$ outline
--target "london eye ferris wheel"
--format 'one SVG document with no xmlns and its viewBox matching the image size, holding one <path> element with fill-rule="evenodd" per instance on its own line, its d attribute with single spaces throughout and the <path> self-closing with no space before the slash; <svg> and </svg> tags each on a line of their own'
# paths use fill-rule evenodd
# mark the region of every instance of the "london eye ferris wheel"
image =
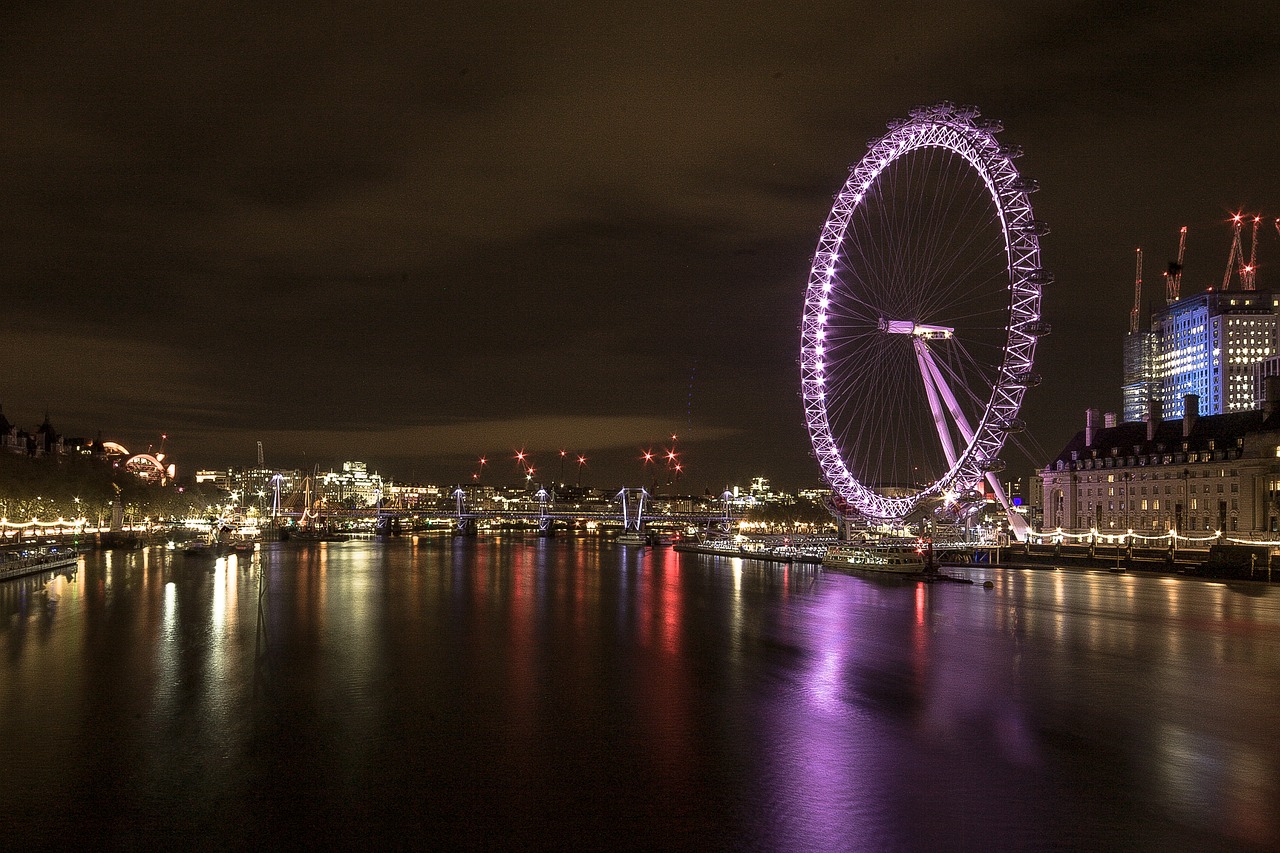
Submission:
<svg viewBox="0 0 1280 853">
<path fill-rule="evenodd" d="M 909 119 L 890 121 L 886 135 L 870 141 L 866 155 L 851 169 L 822 230 L 806 289 L 801 330 L 801 393 L 814 454 L 843 511 L 872 520 L 903 521 L 930 507 L 971 508 L 984 478 L 1007 509 L 1008 505 L 997 475 L 1006 438 L 1023 427 L 1018 415 L 1025 391 L 1039 381 L 1032 368 L 1037 339 L 1048 332 L 1040 313 L 1041 291 L 1053 278 L 1040 264 L 1040 238 L 1048 228 L 1034 217 L 1029 197 L 1039 184 L 1021 175 L 1014 162 L 1022 149 L 999 141 L 1000 123 L 980 118 L 978 109 L 945 103 L 911 110 Z M 1018 534 L 1026 532 L 1019 516 L 1009 515 Z"/>
</svg>

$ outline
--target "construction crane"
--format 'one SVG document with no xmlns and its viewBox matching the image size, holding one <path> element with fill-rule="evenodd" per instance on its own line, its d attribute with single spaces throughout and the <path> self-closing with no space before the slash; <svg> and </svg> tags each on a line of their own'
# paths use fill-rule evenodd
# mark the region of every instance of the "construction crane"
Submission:
<svg viewBox="0 0 1280 853">
<path fill-rule="evenodd" d="M 1256 272 L 1256 257 L 1258 235 L 1261 219 L 1261 215 L 1255 215 L 1253 221 L 1250 257 L 1248 263 L 1243 265 L 1240 270 L 1240 277 L 1243 291 L 1255 291 Z"/>
<path fill-rule="evenodd" d="M 1167 303 L 1172 304 L 1180 299 L 1180 285 L 1185 254 L 1187 227 L 1183 226 L 1180 231 L 1178 254 L 1176 262 L 1170 262 L 1165 273 L 1166 293 Z"/>
<path fill-rule="evenodd" d="M 256 441 L 257 449 L 257 468 L 261 471 L 264 467 L 264 454 L 262 441 Z"/>
<path fill-rule="evenodd" d="M 1243 255 L 1241 244 L 1242 215 L 1238 213 L 1232 217 L 1233 229 L 1233 241 L 1228 260 L 1221 289 L 1223 291 L 1228 290 L 1233 271 L 1238 260 L 1243 266 Z"/>
<path fill-rule="evenodd" d="M 1134 302 L 1130 317 L 1130 334 L 1138 332 L 1140 310 L 1142 278 L 1143 256 L 1143 250 L 1139 247 L 1136 251 L 1136 269 L 1134 287 Z"/>
</svg>

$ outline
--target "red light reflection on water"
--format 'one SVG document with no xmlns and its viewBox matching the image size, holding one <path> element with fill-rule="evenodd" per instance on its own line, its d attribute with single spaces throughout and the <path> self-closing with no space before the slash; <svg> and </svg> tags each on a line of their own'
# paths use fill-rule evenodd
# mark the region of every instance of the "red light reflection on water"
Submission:
<svg viewBox="0 0 1280 853">
<path fill-rule="evenodd" d="M 670 549 L 662 549 L 660 553 L 662 600 L 661 627 L 660 631 L 662 647 L 671 655 L 677 655 L 680 651 L 681 624 L 683 601 L 680 585 L 680 555 Z"/>
<path fill-rule="evenodd" d="M 645 727 L 645 740 L 653 745 L 657 767 L 667 788 L 682 795 L 696 795 L 694 772 L 698 764 L 692 742 L 694 724 L 690 710 L 693 685 L 688 661 L 680 654 L 684 613 L 681 584 L 680 555 L 672 550 L 647 548 L 643 553 L 635 570 L 625 565 L 619 567 L 624 574 L 635 572 L 635 582 L 633 587 L 636 640 L 645 647 L 656 641 L 660 654 L 643 656 L 639 659 L 638 696 L 641 720 Z"/>
</svg>

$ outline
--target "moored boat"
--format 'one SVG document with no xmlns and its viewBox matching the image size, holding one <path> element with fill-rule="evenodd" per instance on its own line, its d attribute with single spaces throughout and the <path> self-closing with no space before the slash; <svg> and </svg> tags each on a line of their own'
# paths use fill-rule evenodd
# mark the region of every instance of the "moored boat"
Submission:
<svg viewBox="0 0 1280 853">
<path fill-rule="evenodd" d="M 631 546 L 644 546 L 646 543 L 646 538 L 644 534 L 636 531 L 628 530 L 616 537 L 615 541 L 617 544 Z"/>
<path fill-rule="evenodd" d="M 182 547 L 182 553 L 187 556 L 216 556 L 216 550 L 214 544 L 206 539 L 197 539 L 186 542 Z"/>
<path fill-rule="evenodd" d="M 917 574 L 926 571 L 926 558 L 920 547 L 912 543 L 879 544 L 865 543 L 843 543 L 829 546 L 822 562 L 824 567 L 907 574 Z"/>
<path fill-rule="evenodd" d="M 340 542 L 349 540 L 349 535 L 344 533 L 326 528 L 313 526 L 288 529 L 281 529 L 280 536 L 282 540 L 307 543 L 314 542 Z"/>
<path fill-rule="evenodd" d="M 26 575 L 78 566 L 79 554 L 73 549 L 41 549 L 35 552 L 10 552 L 0 553 L 0 580 L 5 580 Z"/>
</svg>

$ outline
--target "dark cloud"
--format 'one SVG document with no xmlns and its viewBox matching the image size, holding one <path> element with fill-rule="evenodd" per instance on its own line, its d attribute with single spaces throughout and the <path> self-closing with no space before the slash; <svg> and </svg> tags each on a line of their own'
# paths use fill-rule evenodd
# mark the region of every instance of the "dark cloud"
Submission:
<svg viewBox="0 0 1280 853">
<path fill-rule="evenodd" d="M 712 482 L 764 473 L 791 484 L 815 480 L 796 394 L 796 328 L 808 260 L 832 196 L 866 140 L 915 103 L 947 99 L 981 104 L 1028 153 L 1020 165 L 1043 182 L 1036 210 L 1054 226 L 1044 253 L 1060 280 L 1044 303 L 1055 332 L 1041 347 L 1044 382 L 1025 407 L 1036 438 L 1048 448 L 1061 443 L 1086 405 L 1118 406 L 1119 341 L 1127 320 L 1132 246 L 1146 245 L 1153 260 L 1175 250 L 1178 225 L 1192 226 L 1186 281 L 1220 278 L 1229 237 L 1219 219 L 1240 203 L 1280 213 L 1276 173 L 1278 12 L 1199 3 L 717 4 L 624 7 L 613 4 L 169 4 L 11 4 L 0 17 L 0 297 L 0 329 L 12 357 L 0 390 L 10 417 L 34 419 L 46 404 L 66 430 L 147 437 L 166 428 L 191 464 L 205 464 L 269 434 L 281 457 L 340 458 L 355 449 L 430 476 L 455 477 L 469 423 L 478 453 L 535 425 L 566 433 L 519 440 L 600 449 L 626 473 L 623 445 L 671 431 L 690 436 L 690 467 Z M 1263 243 L 1261 283 L 1280 245 Z"/>
</svg>

